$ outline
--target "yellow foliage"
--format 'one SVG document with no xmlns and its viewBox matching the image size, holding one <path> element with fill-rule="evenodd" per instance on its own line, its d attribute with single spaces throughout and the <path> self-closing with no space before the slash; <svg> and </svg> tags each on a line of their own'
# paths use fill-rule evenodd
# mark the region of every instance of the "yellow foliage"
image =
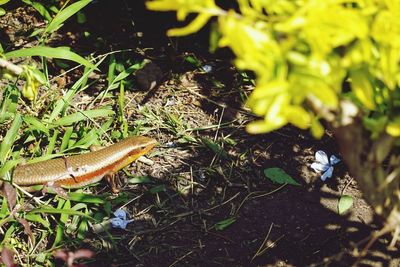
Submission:
<svg viewBox="0 0 400 267">
<path fill-rule="evenodd" d="M 388 125 L 386 127 L 386 132 L 391 135 L 396 137 L 400 137 L 400 117 L 398 117 L 393 121 L 388 123 Z"/>
<path fill-rule="evenodd" d="M 23 73 L 20 75 L 25 78 L 25 83 L 22 89 L 22 95 L 26 98 L 31 101 L 35 101 L 38 93 L 38 89 L 40 85 L 45 83 L 45 79 L 43 74 L 38 70 L 33 67 L 27 66 L 23 66 Z"/>
<path fill-rule="evenodd" d="M 155 0 L 151 1 L 147 1 L 146 5 L 148 9 L 160 11 L 176 11 L 178 20 L 182 21 L 186 18 L 188 14 L 193 13 L 198 13 L 199 15 L 190 23 L 186 27 L 178 29 L 172 29 L 168 31 L 168 35 L 172 36 L 176 36 L 187 35 L 193 33 L 197 31 L 205 25 L 211 17 L 224 13 L 219 7 L 215 5 L 214 0 Z"/>
<path fill-rule="evenodd" d="M 171 36 L 187 34 L 197 31 L 213 17 L 217 17 L 221 38 L 218 45 L 229 47 L 236 56 L 235 64 L 240 69 L 253 71 L 256 76 L 256 85 L 246 104 L 257 115 L 263 118 L 249 124 L 246 129 L 252 133 L 268 132 L 279 128 L 288 123 L 303 129 L 310 128 L 315 137 L 321 137 L 324 131 L 317 118 L 323 118 L 325 113 L 317 109 L 311 109 L 308 103 L 317 101 L 324 110 L 337 111 L 340 99 L 354 99 L 365 113 L 365 118 L 372 117 L 376 120 L 386 123 L 386 127 L 367 127 L 368 131 L 373 129 L 374 135 L 385 130 L 395 136 L 400 130 L 397 120 L 379 120 L 379 118 L 392 118 L 400 108 L 400 10 L 400 0 L 327 0 L 323 1 L 307 0 L 298 1 L 286 0 L 238 0 L 239 12 L 232 10 L 224 10 L 217 6 L 213 0 L 155 0 L 146 3 L 151 10 L 176 10 L 178 19 L 183 20 L 190 13 L 194 13 L 198 16 L 183 29 L 173 29 L 168 32 Z M 351 92 L 341 92 L 344 84 L 349 84 Z"/>
<path fill-rule="evenodd" d="M 351 87 L 355 95 L 362 104 L 367 108 L 371 110 L 375 109 L 374 95 L 374 91 L 372 87 L 372 85 L 368 78 L 368 73 L 362 70 L 358 69 L 350 73 L 351 81 Z"/>
</svg>

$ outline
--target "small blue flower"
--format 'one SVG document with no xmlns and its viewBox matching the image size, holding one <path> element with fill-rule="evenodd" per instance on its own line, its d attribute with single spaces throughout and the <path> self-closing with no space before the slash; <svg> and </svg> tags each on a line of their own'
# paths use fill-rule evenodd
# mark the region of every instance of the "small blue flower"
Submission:
<svg viewBox="0 0 400 267">
<path fill-rule="evenodd" d="M 316 152 L 315 156 L 316 160 L 311 166 L 316 172 L 324 172 L 321 176 L 321 180 L 324 181 L 332 176 L 333 172 L 333 165 L 337 164 L 341 160 L 336 157 L 337 156 L 331 155 L 329 159 L 328 158 L 327 154 L 323 151 L 320 150 Z"/>
<path fill-rule="evenodd" d="M 210 65 L 204 65 L 201 67 L 204 72 L 206 73 L 210 73 L 213 69 L 214 68 Z"/>
<path fill-rule="evenodd" d="M 131 219 L 132 220 L 126 220 L 127 215 L 125 211 L 122 209 L 118 209 L 113 213 L 115 217 L 110 220 L 112 228 L 126 229 L 127 224 L 135 220 Z"/>
</svg>

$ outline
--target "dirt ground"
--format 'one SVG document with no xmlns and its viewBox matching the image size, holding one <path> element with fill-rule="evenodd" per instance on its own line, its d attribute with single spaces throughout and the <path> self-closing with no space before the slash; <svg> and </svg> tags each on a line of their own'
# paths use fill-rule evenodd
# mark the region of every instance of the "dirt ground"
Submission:
<svg viewBox="0 0 400 267">
<path fill-rule="evenodd" d="M 82 54 L 130 48 L 135 49 L 129 56 L 150 59 L 161 68 L 164 78 L 155 90 L 149 91 L 132 87 L 126 94 L 128 125 L 139 126 L 148 135 L 157 139 L 160 144 L 149 156 L 151 164 L 136 163 L 131 172 L 149 178 L 147 183 L 129 184 L 121 173 L 121 191 L 136 194 L 137 198 L 125 207 L 135 221 L 124 230 L 112 230 L 113 241 L 94 233 L 78 244 L 70 243 L 72 249 L 87 247 L 99 252 L 90 266 L 348 266 L 355 264 L 362 266 L 399 266 L 400 252 L 387 250 L 390 236 L 378 240 L 365 257 L 359 257 L 359 253 L 369 240 L 372 231 L 380 226 L 371 209 L 363 199 L 355 181 L 348 173 L 343 162 L 335 166 L 333 177 L 322 183 L 320 175 L 310 168 L 317 149 L 340 157 L 334 138 L 328 133 L 320 140 L 313 139 L 309 133 L 290 126 L 269 134 L 253 136 L 246 133 L 245 124 L 254 118 L 242 105 L 244 97 L 251 92 L 251 84 L 231 66 L 229 52 L 223 50 L 214 55 L 208 54 L 204 30 L 196 37 L 189 37 L 171 41 L 163 35 L 175 22 L 172 14 L 150 13 L 144 11 L 141 3 L 130 3 L 122 1 L 99 1 L 86 8 L 87 23 L 82 25 L 72 22 L 65 24 L 53 44 L 65 44 Z M 35 42 L 25 37 L 33 25 L 39 25 L 42 19 L 31 8 L 17 9 L 13 17 L 3 17 L 0 22 L 3 29 L 1 40 L 13 46 L 23 46 Z M 300 186 L 274 184 L 263 175 L 264 168 L 280 167 L 296 180 Z M 339 215 L 337 209 L 339 197 L 343 194 L 352 195 L 354 203 L 347 215 Z M 205 65 L 213 65 L 213 70 L 207 73 L 183 60 L 189 55 L 194 55 Z M 231 218 L 233 223 L 222 230 L 218 230 L 218 223 Z M 65 89 L 77 77 L 66 77 Z M 91 31 L 90 39 L 82 37 L 84 31 Z"/>
</svg>

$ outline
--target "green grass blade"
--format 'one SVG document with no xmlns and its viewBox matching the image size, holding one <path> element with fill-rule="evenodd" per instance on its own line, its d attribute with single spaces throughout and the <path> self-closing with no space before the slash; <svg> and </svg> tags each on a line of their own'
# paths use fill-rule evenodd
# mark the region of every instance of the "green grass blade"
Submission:
<svg viewBox="0 0 400 267">
<path fill-rule="evenodd" d="M 73 132 L 73 127 L 66 127 L 65 132 L 63 136 L 60 148 L 60 152 L 61 150 L 62 152 L 69 147 L 69 144 L 71 136 Z"/>
<path fill-rule="evenodd" d="M 15 117 L 13 122 L 10 128 L 7 132 L 7 133 L 0 146 L 0 163 L 4 163 L 11 149 L 12 145 L 13 145 L 18 134 L 18 131 L 22 123 L 22 118 L 20 114 L 17 114 Z"/>
<path fill-rule="evenodd" d="M 24 218 L 29 221 L 34 222 L 36 222 L 41 224 L 45 227 L 49 229 L 50 229 L 50 223 L 46 220 L 44 220 L 40 214 L 26 214 Z"/>
<path fill-rule="evenodd" d="M 76 148 L 78 147 L 87 149 L 85 148 L 87 148 L 94 144 L 97 140 L 98 139 L 98 135 L 96 133 L 95 129 L 90 130 L 87 134 L 85 134 L 83 138 L 76 142 L 71 148 Z"/>
<path fill-rule="evenodd" d="M 124 82 L 120 83 L 120 92 L 118 98 L 118 111 L 119 109 L 118 116 L 119 121 L 121 124 L 121 129 L 123 137 L 126 138 L 128 134 L 128 126 L 127 121 L 125 117 L 125 111 L 124 113 L 125 105 L 125 97 Z"/>
<path fill-rule="evenodd" d="M 101 64 L 105 58 L 106 57 L 104 57 L 95 64 L 93 68 L 89 68 L 88 70 L 85 70 L 85 72 L 80 79 L 76 82 L 75 83 L 62 99 L 60 99 L 56 102 L 55 107 L 50 115 L 49 119 L 48 120 L 49 122 L 53 122 L 62 112 L 68 106 L 70 101 L 74 96 L 77 91 L 85 81 L 91 72 L 92 73 L 97 67 L 97 66 Z"/>
<path fill-rule="evenodd" d="M 1 104 L 0 113 L 0 123 L 2 123 L 6 120 L 12 117 L 13 117 L 17 110 L 18 105 L 19 91 L 17 87 L 9 84 L 4 88 L 3 97 L 3 99 Z"/>
<path fill-rule="evenodd" d="M 34 209 L 28 212 L 34 214 L 38 213 L 57 214 L 74 215 L 84 217 L 91 220 L 95 220 L 92 217 L 82 212 L 71 209 L 58 209 L 51 207 L 47 207 L 43 208 L 40 208 Z"/>
<path fill-rule="evenodd" d="M 140 64 L 136 63 L 138 64 L 135 64 L 126 69 L 117 75 L 114 80 L 113 80 L 111 84 L 115 84 L 120 81 L 124 79 L 134 72 L 140 68 Z"/>
<path fill-rule="evenodd" d="M 77 2 L 70 5 L 64 9 L 59 12 L 50 23 L 47 27 L 45 32 L 51 33 L 58 29 L 61 25 L 63 23 L 69 18 L 72 16 L 92 1 L 90 0 L 82 0 Z"/>
<path fill-rule="evenodd" d="M 92 119 L 98 117 L 108 117 L 114 115 L 114 111 L 107 109 L 97 109 L 95 110 L 81 111 L 65 116 L 54 122 L 54 124 L 61 126 L 68 126 L 78 122 L 81 121 L 85 120 L 89 118 Z"/>
<path fill-rule="evenodd" d="M 21 164 L 24 160 L 21 158 L 17 160 L 8 160 L 1 166 L 0 171 L 0 178 L 1 178 L 5 177 L 7 172 L 11 171 L 13 168 L 19 164 Z"/>
<path fill-rule="evenodd" d="M 105 123 L 101 125 L 100 131 L 102 134 L 107 132 L 110 128 L 111 126 L 114 122 L 114 118 L 112 116 L 110 119 L 105 122 Z"/>
<path fill-rule="evenodd" d="M 116 61 L 116 60 L 114 55 L 110 55 L 108 71 L 107 79 L 108 83 L 108 87 L 110 86 L 112 82 L 115 78 Z"/>
<path fill-rule="evenodd" d="M 3 197 L 2 204 L 0 211 L 0 217 L 1 219 L 9 215 L 9 213 L 7 199 L 4 195 Z"/>
<path fill-rule="evenodd" d="M 68 194 L 68 198 L 72 201 L 74 201 L 82 203 L 102 204 L 103 204 L 106 202 L 106 198 L 109 196 L 98 196 L 87 194 L 75 192 L 71 192 Z"/>
<path fill-rule="evenodd" d="M 28 0 L 23 0 L 21 1 L 31 6 L 38 11 L 40 15 L 44 17 L 47 21 L 51 21 L 52 19 L 52 17 L 48 11 L 41 3 Z"/>
<path fill-rule="evenodd" d="M 52 248 L 56 247 L 62 240 L 63 238 L 64 228 L 69 216 L 68 214 L 61 214 L 60 219 L 60 223 L 57 224 L 56 233 L 56 235 L 53 243 Z M 59 197 L 58 202 L 57 209 L 60 210 L 67 208 L 68 210 L 70 207 L 70 202 L 60 198 Z"/>
<path fill-rule="evenodd" d="M 301 186 L 301 184 L 296 181 L 282 169 L 280 168 L 275 167 L 273 168 L 268 168 L 264 169 L 264 175 L 273 182 L 279 184 L 288 184 L 297 186 Z"/>
<path fill-rule="evenodd" d="M 28 125 L 30 129 L 34 131 L 34 130 L 45 133 L 48 137 L 50 135 L 48 127 L 35 117 L 31 116 L 24 116 L 23 119 L 24 122 Z"/>
<path fill-rule="evenodd" d="M 207 138 L 201 138 L 202 142 L 211 150 L 217 155 L 222 157 L 224 159 L 229 159 L 229 157 L 226 151 L 218 144 L 211 139 Z"/>
<path fill-rule="evenodd" d="M 58 129 L 55 129 L 54 132 L 49 141 L 49 145 L 47 146 L 46 155 L 51 155 L 54 150 L 56 141 L 57 141 L 57 139 L 59 131 Z"/>
<path fill-rule="evenodd" d="M 16 57 L 43 56 L 41 57 L 63 59 L 73 61 L 88 67 L 96 69 L 95 65 L 94 65 L 89 61 L 75 53 L 71 51 L 66 47 L 55 47 L 57 48 L 42 46 L 33 47 L 17 50 L 12 51 L 4 54 L 7 60 L 8 59 Z"/>
</svg>

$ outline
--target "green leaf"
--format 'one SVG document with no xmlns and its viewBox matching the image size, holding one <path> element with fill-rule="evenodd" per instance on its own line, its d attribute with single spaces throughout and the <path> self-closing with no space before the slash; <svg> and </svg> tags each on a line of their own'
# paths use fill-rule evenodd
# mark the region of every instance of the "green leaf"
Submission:
<svg viewBox="0 0 400 267">
<path fill-rule="evenodd" d="M 9 2 L 11 0 L 0 0 L 0 5 L 3 5 Z"/>
<path fill-rule="evenodd" d="M 96 69 L 98 65 L 100 65 L 106 57 L 103 57 L 102 59 L 97 62 L 94 66 L 87 69 L 85 69 L 85 71 L 81 78 L 73 84 L 71 88 L 65 95 L 65 96 L 57 101 L 54 108 L 49 117 L 48 121 L 51 122 L 58 116 L 62 116 L 62 111 L 66 109 L 70 103 L 71 100 L 75 95 L 77 91 L 85 82 L 90 74 L 91 73 Z"/>
<path fill-rule="evenodd" d="M 280 184 L 289 184 L 299 186 L 301 185 L 297 182 L 289 175 L 283 170 L 280 168 L 274 167 L 276 168 L 270 168 L 264 169 L 264 175 L 272 181 L 272 182 Z"/>
<path fill-rule="evenodd" d="M 0 8 L 0 16 L 4 16 L 6 13 L 6 11 L 2 8 Z"/>
<path fill-rule="evenodd" d="M 44 17 L 47 21 L 51 21 L 52 19 L 51 15 L 50 14 L 47 10 L 41 3 L 28 0 L 23 0 L 23 2 L 29 5 L 30 5 L 38 11 L 40 15 Z"/>
<path fill-rule="evenodd" d="M 8 59 L 16 57 L 42 56 L 42 57 L 63 59 L 73 61 L 88 67 L 96 69 L 96 67 L 89 61 L 75 53 L 71 51 L 65 47 L 55 47 L 57 48 L 42 46 L 33 47 L 17 50 L 12 51 L 4 54 L 7 60 Z"/>
<path fill-rule="evenodd" d="M 15 117 L 13 122 L 10 128 L 7 132 L 6 135 L 0 145 L 0 163 L 4 163 L 7 158 L 12 146 L 18 135 L 18 132 L 20 127 L 22 123 L 22 118 L 20 114 L 17 114 Z"/>
<path fill-rule="evenodd" d="M 24 162 L 24 159 L 22 158 L 17 159 L 19 160 L 8 160 L 4 163 L 6 164 L 1 165 L 0 170 L 0 177 L 5 177 L 7 172 L 11 171 L 15 167 L 20 164 Z"/>
<path fill-rule="evenodd" d="M 36 36 L 44 31 L 44 29 L 43 28 L 39 28 L 35 30 L 29 35 L 29 37 L 33 37 Z"/>
<path fill-rule="evenodd" d="M 108 66 L 108 76 L 107 74 L 108 87 L 110 87 L 112 85 L 113 81 L 115 78 L 116 62 L 115 56 L 113 55 L 114 54 L 110 55 Z"/>
<path fill-rule="evenodd" d="M 77 14 L 77 22 L 80 24 L 82 24 L 86 22 L 87 20 L 86 16 L 83 12 L 79 11 Z"/>
<path fill-rule="evenodd" d="M 88 232 L 89 228 L 88 220 L 86 219 L 82 219 L 82 220 L 78 228 L 77 233 L 77 238 L 82 240 L 83 239 L 85 238 Z"/>
<path fill-rule="evenodd" d="M 225 229 L 236 221 L 236 218 L 233 217 L 217 222 L 214 226 L 216 230 L 221 231 Z"/>
<path fill-rule="evenodd" d="M 2 205 L 1 204 L 0 214 L 0 218 L 3 218 L 9 215 L 7 200 L 6 196 L 3 196 Z"/>
<path fill-rule="evenodd" d="M 57 224 L 56 229 L 56 234 L 52 247 L 53 248 L 62 241 L 63 237 L 64 229 L 66 222 L 68 219 L 68 215 L 66 214 L 61 214 L 60 219 L 60 223 Z M 69 209 L 70 207 L 70 201 L 67 201 L 61 198 L 59 198 L 58 201 L 57 209 L 59 210 L 67 208 Z"/>
<path fill-rule="evenodd" d="M 152 183 L 152 181 L 150 177 L 148 176 L 138 176 L 128 179 L 128 183 L 131 184 L 137 184 Z"/>
<path fill-rule="evenodd" d="M 106 117 L 114 115 L 114 111 L 106 109 L 98 109 L 94 110 L 91 110 L 78 112 L 65 116 L 54 122 L 54 124 L 58 125 L 62 126 L 61 125 L 65 126 L 73 124 L 80 121 L 85 120 L 89 118 L 92 119 L 98 117 Z"/>
<path fill-rule="evenodd" d="M 342 195 L 339 200 L 338 205 L 338 212 L 339 214 L 343 214 L 351 208 L 353 204 L 353 200 L 352 196 L 346 195 Z"/>
<path fill-rule="evenodd" d="M 110 86 L 117 83 L 118 82 L 124 79 L 130 75 L 132 73 L 140 68 L 140 64 L 134 64 L 117 75 L 112 82 Z"/>
<path fill-rule="evenodd" d="M 58 214 L 72 215 L 81 216 L 91 220 L 95 220 L 93 218 L 86 214 L 82 212 L 71 209 L 58 209 L 51 207 L 47 207 L 43 208 L 40 208 L 34 209 L 28 212 L 34 214 L 39 213 Z"/>
<path fill-rule="evenodd" d="M 26 214 L 24 218 L 27 220 L 32 222 L 36 222 L 42 224 L 44 227 L 49 228 L 50 228 L 50 223 L 46 220 L 44 220 L 40 214 Z"/>
<path fill-rule="evenodd" d="M 208 138 L 201 138 L 202 142 L 211 150 L 217 155 L 222 157 L 224 159 L 229 159 L 229 157 L 226 151 L 220 146 L 212 140 Z"/>
<path fill-rule="evenodd" d="M 23 119 L 26 124 L 28 124 L 30 129 L 33 130 L 39 131 L 45 133 L 48 137 L 49 135 L 49 130 L 46 126 L 45 124 L 44 124 L 39 120 L 35 117 L 31 116 L 24 116 Z"/>
<path fill-rule="evenodd" d="M 166 191 L 166 186 L 164 185 L 159 185 L 154 187 L 153 187 L 148 191 L 152 194 L 156 194 L 161 192 Z"/>
<path fill-rule="evenodd" d="M 197 67 L 200 67 L 201 65 L 200 61 L 195 57 L 193 56 L 187 56 L 183 59 L 187 62 Z"/>
<path fill-rule="evenodd" d="M 52 136 L 49 139 L 49 143 L 46 149 L 46 153 L 44 154 L 49 155 L 51 155 L 55 147 L 56 142 L 58 138 L 57 139 L 59 132 L 59 130 L 57 129 L 55 129 Z"/>
<path fill-rule="evenodd" d="M 98 138 L 98 136 L 96 133 L 96 129 L 92 129 L 87 133 L 85 133 L 83 137 L 78 141 L 74 144 L 74 147 L 80 147 L 87 148 L 96 143 Z"/>
<path fill-rule="evenodd" d="M 4 121 L 9 119 L 13 117 L 17 113 L 19 94 L 19 89 L 15 86 L 8 84 L 5 88 L 1 88 L 4 90 L 2 96 L 3 94 L 3 99 L 0 108 L 0 123 L 1 125 Z"/>
<path fill-rule="evenodd" d="M 47 28 L 45 32 L 47 32 L 51 33 L 57 30 L 61 25 L 63 23 L 69 18 L 72 16 L 92 1 L 90 0 L 82 0 L 77 2 L 70 5 L 64 9 L 59 12 L 50 23 Z"/>
<path fill-rule="evenodd" d="M 102 204 L 104 204 L 106 201 L 106 196 L 98 196 L 76 192 L 69 192 L 68 195 L 69 200 L 78 202 L 83 203 Z"/>
<path fill-rule="evenodd" d="M 64 135 L 63 135 L 60 147 L 60 151 L 63 152 L 64 152 L 65 149 L 68 148 L 70 141 L 71 136 L 73 132 L 73 127 L 66 127 L 65 130 Z"/>
</svg>

